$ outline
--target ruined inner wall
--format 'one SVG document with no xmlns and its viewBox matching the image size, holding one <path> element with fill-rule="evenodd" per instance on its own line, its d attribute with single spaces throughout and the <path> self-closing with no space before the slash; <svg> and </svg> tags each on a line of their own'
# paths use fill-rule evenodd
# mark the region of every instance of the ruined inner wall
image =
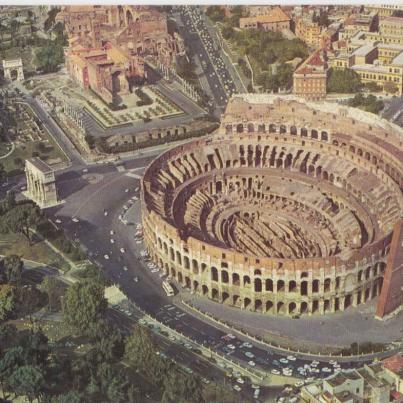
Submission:
<svg viewBox="0 0 403 403">
<path fill-rule="evenodd" d="M 380 294 L 393 225 L 403 210 L 402 193 L 402 162 L 401 133 L 396 129 L 365 115 L 359 121 L 350 117 L 351 110 L 343 108 L 338 112 L 333 106 L 330 112 L 292 101 L 255 102 L 241 97 L 234 97 L 229 103 L 220 128 L 213 137 L 192 142 L 166 152 L 148 167 L 142 183 L 143 224 L 146 245 L 155 262 L 169 275 L 192 290 L 215 300 L 242 308 L 277 314 L 305 314 L 334 312 L 366 302 Z"/>
</svg>

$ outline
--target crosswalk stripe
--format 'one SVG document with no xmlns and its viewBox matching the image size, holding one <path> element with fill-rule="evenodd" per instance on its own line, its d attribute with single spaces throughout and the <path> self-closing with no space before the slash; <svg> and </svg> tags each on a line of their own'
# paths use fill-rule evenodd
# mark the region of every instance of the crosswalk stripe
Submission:
<svg viewBox="0 0 403 403">
<path fill-rule="evenodd" d="M 143 178 L 139 175 L 132 172 L 127 172 L 125 175 L 130 177 L 138 179 L 142 179 Z"/>
</svg>

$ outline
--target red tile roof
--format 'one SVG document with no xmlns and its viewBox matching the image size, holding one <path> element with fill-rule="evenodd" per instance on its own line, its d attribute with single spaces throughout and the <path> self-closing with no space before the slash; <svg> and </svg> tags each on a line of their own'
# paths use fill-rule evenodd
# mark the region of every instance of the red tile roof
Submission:
<svg viewBox="0 0 403 403">
<path fill-rule="evenodd" d="M 393 356 L 385 359 L 382 361 L 382 365 L 386 368 L 394 372 L 397 372 L 403 369 L 403 357 L 398 354 L 397 354 Z"/>
</svg>

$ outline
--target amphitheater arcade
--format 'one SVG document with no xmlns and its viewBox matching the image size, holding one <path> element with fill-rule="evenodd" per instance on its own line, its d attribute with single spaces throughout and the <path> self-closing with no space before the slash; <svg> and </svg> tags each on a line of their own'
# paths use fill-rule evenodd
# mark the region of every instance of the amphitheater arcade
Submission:
<svg viewBox="0 0 403 403">
<path fill-rule="evenodd" d="M 297 99 L 254 95 L 238 95 L 231 99 L 222 118 L 220 127 L 212 136 L 194 141 L 167 151 L 149 165 L 142 181 L 142 218 L 145 243 L 152 258 L 175 281 L 199 294 L 219 302 L 245 309 L 276 315 L 321 314 L 340 311 L 367 302 L 380 294 L 393 227 L 402 214 L 403 160 L 401 129 L 367 113 L 331 104 L 308 104 Z"/>
</svg>

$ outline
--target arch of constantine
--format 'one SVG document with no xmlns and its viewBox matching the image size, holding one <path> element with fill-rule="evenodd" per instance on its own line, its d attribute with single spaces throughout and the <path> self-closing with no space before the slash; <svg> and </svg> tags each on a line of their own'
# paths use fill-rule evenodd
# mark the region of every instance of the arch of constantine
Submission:
<svg viewBox="0 0 403 403">
<path fill-rule="evenodd" d="M 275 315 L 326 314 L 363 304 L 381 294 L 394 226 L 401 220 L 403 209 L 403 130 L 370 114 L 332 104 L 308 104 L 297 99 L 258 95 L 237 95 L 230 100 L 218 130 L 212 136 L 182 145 L 165 152 L 149 165 L 142 181 L 142 218 L 145 243 L 152 258 L 170 277 L 195 292 L 221 303 L 241 308 Z"/>
<path fill-rule="evenodd" d="M 33 158 L 26 160 L 25 169 L 27 184 L 27 189 L 25 193 L 26 197 L 32 200 L 41 208 L 51 207 L 58 204 L 59 202 L 56 185 L 55 173 L 53 169 L 39 158 Z"/>
<path fill-rule="evenodd" d="M 23 81 L 24 79 L 23 66 L 21 58 L 20 59 L 10 60 L 3 60 L 3 68 L 4 78 L 9 81 L 13 80 L 13 75 L 17 81 Z"/>
</svg>

